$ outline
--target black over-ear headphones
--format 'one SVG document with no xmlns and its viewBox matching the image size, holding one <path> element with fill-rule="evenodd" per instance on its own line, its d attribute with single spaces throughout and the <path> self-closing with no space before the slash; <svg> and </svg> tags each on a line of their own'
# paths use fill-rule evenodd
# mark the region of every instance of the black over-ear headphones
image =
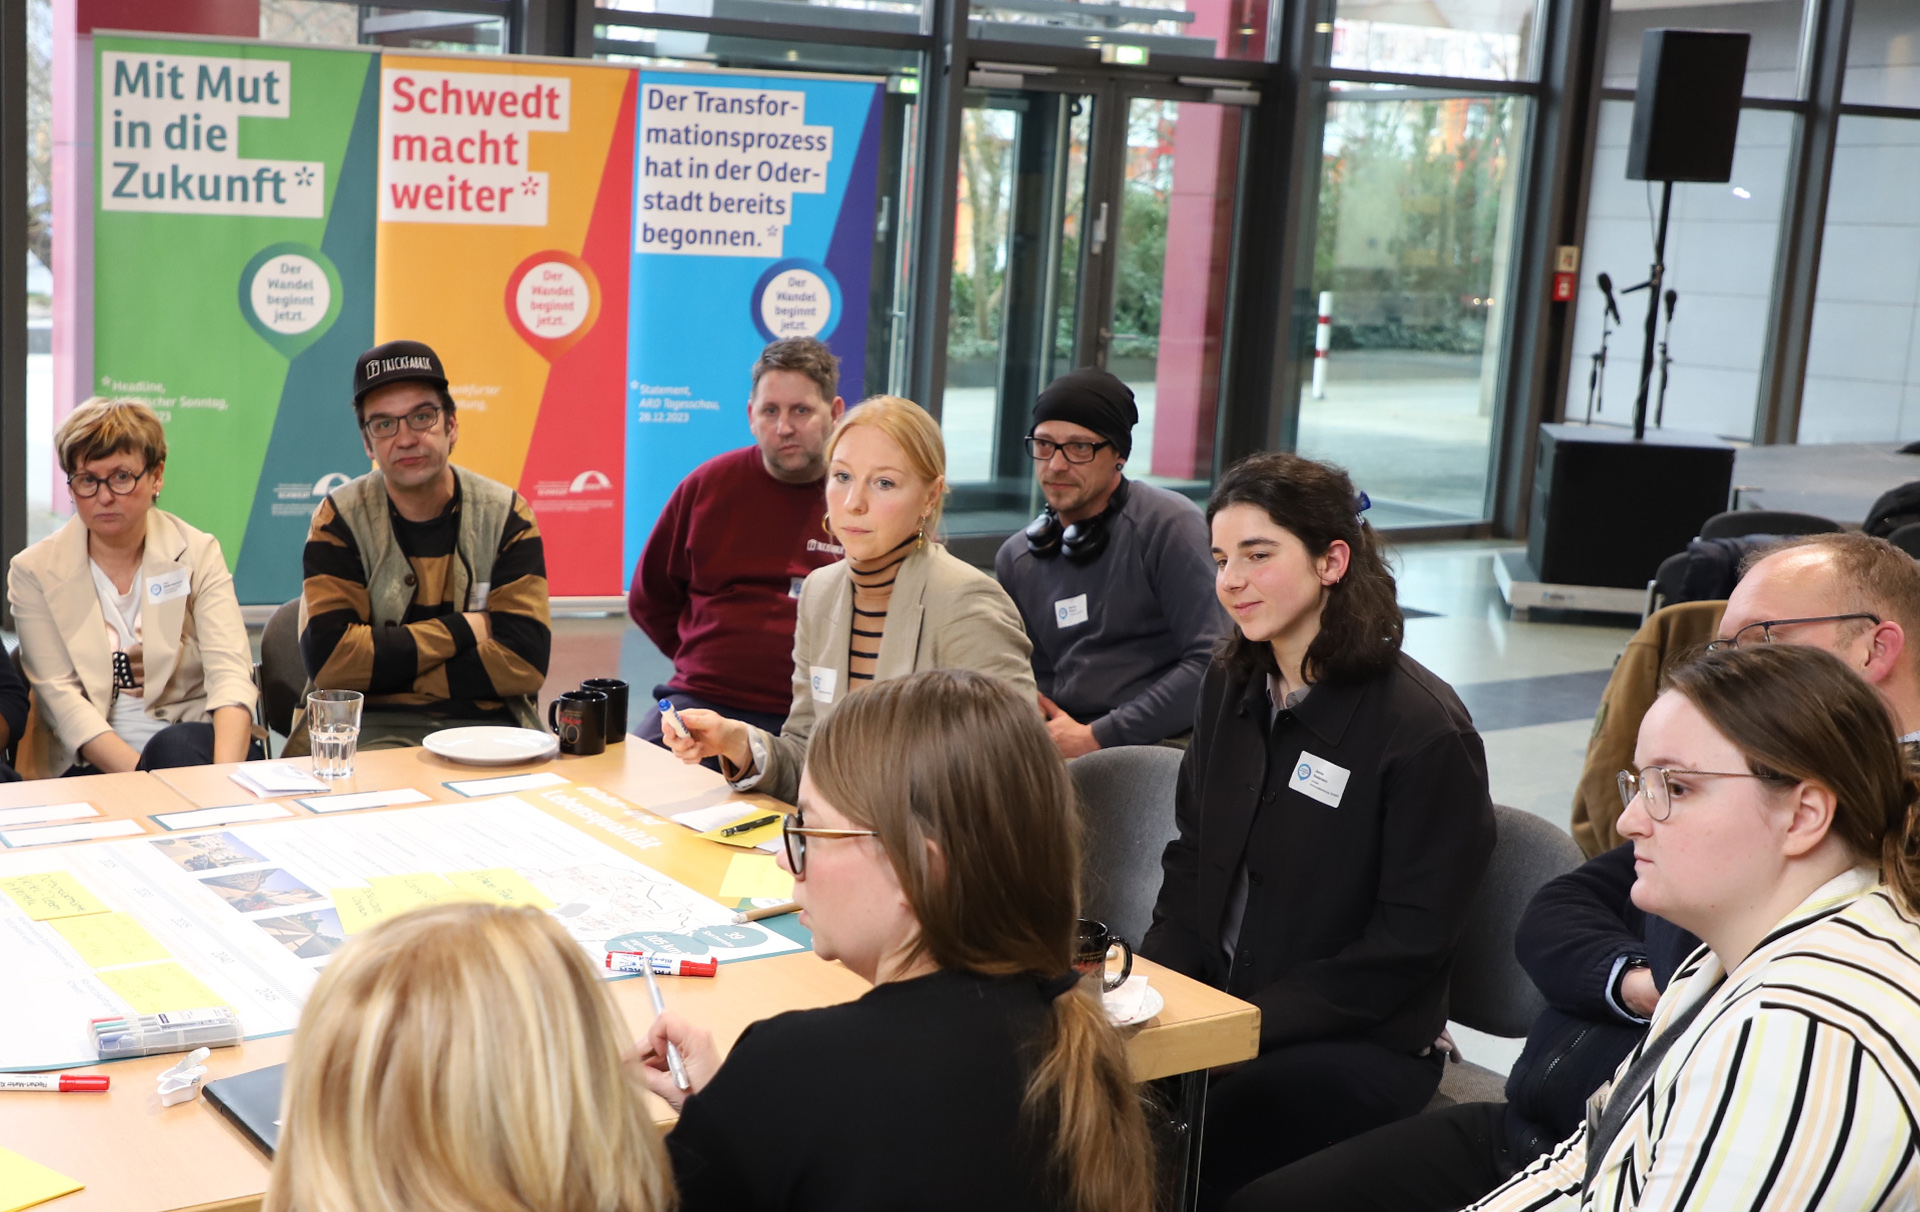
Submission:
<svg viewBox="0 0 1920 1212">
<path fill-rule="evenodd" d="M 1050 504 L 1024 530 L 1029 550 L 1036 558 L 1049 559 L 1063 554 L 1070 564 L 1091 563 L 1103 553 L 1110 540 L 1110 520 L 1125 507 L 1129 483 L 1123 477 L 1104 510 L 1095 516 L 1063 526 Z"/>
</svg>

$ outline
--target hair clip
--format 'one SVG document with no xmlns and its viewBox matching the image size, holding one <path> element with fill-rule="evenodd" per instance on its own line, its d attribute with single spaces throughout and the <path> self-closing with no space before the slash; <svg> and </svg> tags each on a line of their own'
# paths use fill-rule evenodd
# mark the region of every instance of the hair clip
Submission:
<svg viewBox="0 0 1920 1212">
<path fill-rule="evenodd" d="M 1360 490 L 1355 498 L 1354 505 L 1356 516 L 1363 514 L 1371 507 L 1371 500 L 1366 492 Z"/>
</svg>

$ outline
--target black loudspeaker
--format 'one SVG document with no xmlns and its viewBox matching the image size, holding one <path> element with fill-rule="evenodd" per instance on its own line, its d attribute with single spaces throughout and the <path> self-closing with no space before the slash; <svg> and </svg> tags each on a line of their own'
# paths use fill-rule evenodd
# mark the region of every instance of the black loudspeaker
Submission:
<svg viewBox="0 0 1920 1212">
<path fill-rule="evenodd" d="M 1707 436 L 1652 429 L 1639 442 L 1625 429 L 1542 424 L 1533 488 L 1528 546 L 1529 562 L 1543 583 L 1643 589 L 1665 558 L 1684 550 L 1706 519 L 1727 508 L 1736 450 L 1729 444 Z"/>
<path fill-rule="evenodd" d="M 1731 176 L 1750 35 L 1742 32 L 1677 29 L 1649 29 L 1644 32 L 1626 176 L 1634 181 L 1727 182 Z"/>
</svg>

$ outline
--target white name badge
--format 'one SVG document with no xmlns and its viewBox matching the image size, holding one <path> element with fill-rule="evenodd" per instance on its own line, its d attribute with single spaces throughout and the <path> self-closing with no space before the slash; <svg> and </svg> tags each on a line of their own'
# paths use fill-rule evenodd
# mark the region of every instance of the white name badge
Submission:
<svg viewBox="0 0 1920 1212">
<path fill-rule="evenodd" d="M 1351 774 L 1350 770 L 1303 751 L 1293 769 L 1290 785 L 1295 791 L 1330 807 L 1338 807 Z"/>
<path fill-rule="evenodd" d="M 191 570 L 182 568 L 150 579 L 147 586 L 147 602 L 155 605 L 186 596 L 190 593 L 190 578 Z"/>
<path fill-rule="evenodd" d="M 790 577 L 789 593 L 789 597 L 796 600 L 800 598 L 804 583 L 804 577 Z"/>
<path fill-rule="evenodd" d="M 815 702 L 828 703 L 833 702 L 837 680 L 837 670 L 832 667 L 811 666 L 810 671 L 812 696 Z"/>
<path fill-rule="evenodd" d="M 1054 605 L 1058 627 L 1064 629 L 1088 622 L 1089 616 L 1087 595 L 1083 593 L 1074 597 L 1057 601 Z"/>
</svg>

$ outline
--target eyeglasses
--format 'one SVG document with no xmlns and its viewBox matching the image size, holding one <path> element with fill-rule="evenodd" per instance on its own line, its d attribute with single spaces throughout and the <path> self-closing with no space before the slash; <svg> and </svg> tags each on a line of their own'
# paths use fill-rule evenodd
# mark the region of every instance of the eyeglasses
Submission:
<svg viewBox="0 0 1920 1212">
<path fill-rule="evenodd" d="M 67 477 L 66 482 L 73 495 L 80 498 L 89 499 L 95 497 L 102 485 L 108 486 L 113 496 L 124 496 L 130 493 L 151 468 L 145 468 L 136 474 L 121 468 L 104 479 L 85 472 L 76 473 Z"/>
<path fill-rule="evenodd" d="M 404 419 L 409 429 L 416 432 L 428 432 L 436 427 L 444 411 L 438 406 L 426 406 L 407 414 Z M 390 438 L 398 432 L 401 418 L 390 416 L 377 416 L 365 421 L 363 428 L 371 437 L 379 439 Z"/>
<path fill-rule="evenodd" d="M 808 838 L 845 838 L 869 836 L 874 837 L 880 836 L 875 830 L 848 830 L 809 828 L 804 827 L 804 814 L 797 811 L 783 818 L 782 835 L 787 857 L 793 874 L 798 877 L 804 875 Z"/>
<path fill-rule="evenodd" d="M 1750 624 L 1740 629 L 1730 638 L 1713 640 L 1706 645 L 1707 652 L 1734 649 L 1743 644 L 1778 642 L 1772 634 L 1772 629 L 1785 626 L 1829 622 L 1864 620 L 1877 626 L 1883 621 L 1879 616 L 1865 612 L 1823 616 L 1761 621 Z M 1757 629 L 1758 636 L 1749 635 Z"/>
<path fill-rule="evenodd" d="M 1649 817 L 1656 822 L 1665 822 L 1670 818 L 1672 810 L 1672 789 L 1669 776 L 1754 778 L 1778 784 L 1790 784 L 1796 781 L 1781 775 L 1746 772 L 1719 772 L 1650 766 L 1641 770 L 1638 775 L 1624 769 L 1615 775 L 1624 810 L 1637 795 L 1644 796 Z"/>
<path fill-rule="evenodd" d="M 1070 464 L 1084 464 L 1090 462 L 1099 450 L 1112 445 L 1110 440 L 1102 440 L 1097 442 L 1073 441 L 1062 443 L 1029 435 L 1024 438 L 1025 446 L 1031 458 L 1040 462 L 1049 461 L 1057 451 L 1062 452 Z"/>
</svg>

